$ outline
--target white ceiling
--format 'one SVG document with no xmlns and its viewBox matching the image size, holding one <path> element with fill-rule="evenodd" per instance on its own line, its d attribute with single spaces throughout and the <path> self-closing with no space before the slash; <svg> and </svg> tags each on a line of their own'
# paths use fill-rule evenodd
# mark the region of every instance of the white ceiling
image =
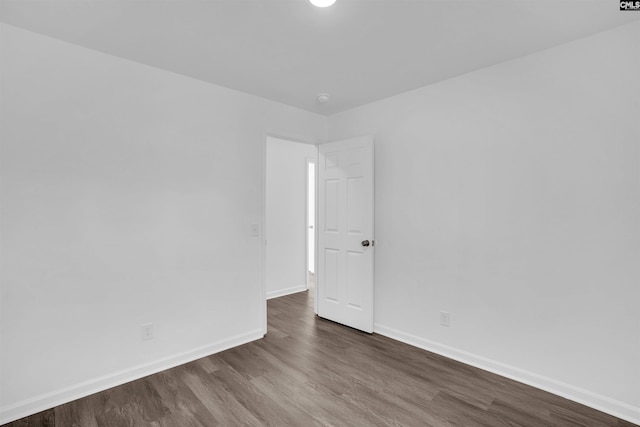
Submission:
<svg viewBox="0 0 640 427">
<path fill-rule="evenodd" d="M 0 0 L 0 21 L 103 52 L 327 115 L 498 63 L 640 19 L 640 13 L 619 11 L 617 0 L 338 0 L 332 8 L 318 9 L 301 0 Z M 322 106 L 315 100 L 319 92 L 331 93 L 331 100 Z"/>
</svg>

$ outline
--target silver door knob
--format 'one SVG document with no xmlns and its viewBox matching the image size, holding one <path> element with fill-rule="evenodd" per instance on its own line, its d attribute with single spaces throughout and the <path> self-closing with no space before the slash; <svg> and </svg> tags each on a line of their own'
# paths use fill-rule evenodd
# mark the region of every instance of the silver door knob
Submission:
<svg viewBox="0 0 640 427">
<path fill-rule="evenodd" d="M 361 245 L 365 247 L 371 246 L 370 245 L 370 244 L 369 240 L 365 240 L 361 242 Z"/>
</svg>

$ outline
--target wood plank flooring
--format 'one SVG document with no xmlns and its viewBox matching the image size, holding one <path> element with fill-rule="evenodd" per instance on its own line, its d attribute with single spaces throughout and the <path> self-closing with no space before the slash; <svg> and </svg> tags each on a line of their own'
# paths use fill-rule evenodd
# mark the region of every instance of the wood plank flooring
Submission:
<svg viewBox="0 0 640 427">
<path fill-rule="evenodd" d="M 268 335 L 263 339 L 71 402 L 6 425 L 12 427 L 44 426 L 119 427 L 310 426 L 593 426 L 629 427 L 633 424 L 545 392 L 395 341 L 379 335 L 369 335 L 317 318 L 313 313 L 311 292 L 304 292 L 268 301 Z"/>
</svg>

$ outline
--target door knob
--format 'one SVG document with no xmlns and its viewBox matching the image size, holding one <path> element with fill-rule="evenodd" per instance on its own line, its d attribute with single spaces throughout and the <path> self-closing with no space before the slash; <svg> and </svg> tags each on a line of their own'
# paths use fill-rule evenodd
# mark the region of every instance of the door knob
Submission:
<svg viewBox="0 0 640 427">
<path fill-rule="evenodd" d="M 365 240 L 361 242 L 361 245 L 365 247 L 371 246 L 370 245 L 370 244 L 369 240 Z"/>
</svg>

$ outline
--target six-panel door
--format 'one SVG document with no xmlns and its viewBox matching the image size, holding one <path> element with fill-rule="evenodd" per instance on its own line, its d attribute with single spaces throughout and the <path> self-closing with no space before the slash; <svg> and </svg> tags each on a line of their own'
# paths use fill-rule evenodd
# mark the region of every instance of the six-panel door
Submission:
<svg viewBox="0 0 640 427">
<path fill-rule="evenodd" d="M 318 219 L 318 266 L 317 270 L 318 290 L 318 316 L 370 333 L 373 331 L 374 288 L 373 283 L 374 241 L 374 216 L 373 141 L 372 137 L 360 137 L 319 145 L 318 178 L 319 212 Z"/>
</svg>

